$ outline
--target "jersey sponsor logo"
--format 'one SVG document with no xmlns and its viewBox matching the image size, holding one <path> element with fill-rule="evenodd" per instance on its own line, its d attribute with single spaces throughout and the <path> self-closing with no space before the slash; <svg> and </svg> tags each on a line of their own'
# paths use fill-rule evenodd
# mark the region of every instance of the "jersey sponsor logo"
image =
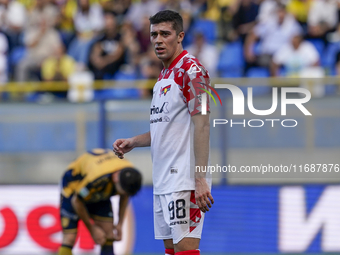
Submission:
<svg viewBox="0 0 340 255">
<path fill-rule="evenodd" d="M 168 111 L 167 107 L 169 103 L 168 102 L 164 102 L 162 106 L 160 107 L 162 108 L 157 107 L 156 108 L 154 104 L 153 106 L 150 110 L 150 115 L 162 113 L 168 114 L 169 113 L 169 109 Z"/>
<path fill-rule="evenodd" d="M 168 91 L 170 91 L 171 85 L 171 84 L 165 87 L 161 87 L 159 97 L 160 95 L 160 98 L 163 93 L 165 97 Z"/>
<path fill-rule="evenodd" d="M 163 117 L 152 119 L 150 121 L 151 124 L 161 122 L 170 122 L 170 118 L 166 116 Z"/>
<path fill-rule="evenodd" d="M 183 224 L 187 224 L 189 222 L 185 221 L 173 221 L 175 222 L 171 222 L 170 225 L 171 226 Z"/>
</svg>

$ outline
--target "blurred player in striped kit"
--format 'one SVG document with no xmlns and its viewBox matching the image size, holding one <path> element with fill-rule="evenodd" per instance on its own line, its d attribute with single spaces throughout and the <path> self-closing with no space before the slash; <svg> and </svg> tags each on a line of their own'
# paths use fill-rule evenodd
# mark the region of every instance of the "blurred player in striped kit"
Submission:
<svg viewBox="0 0 340 255">
<path fill-rule="evenodd" d="M 163 63 L 164 67 L 153 90 L 153 97 L 150 110 L 150 132 L 127 139 L 118 139 L 113 144 L 113 148 L 116 154 L 121 158 L 135 147 L 151 146 L 153 166 L 154 200 L 154 222 L 155 238 L 163 240 L 166 254 L 187 255 L 196 255 L 200 254 L 199 246 L 205 213 L 208 211 L 214 201 L 211 192 L 211 179 L 204 173 L 195 172 L 195 166 L 207 166 L 209 162 L 209 103 L 206 108 L 207 113 L 203 114 L 202 99 L 203 89 L 209 89 L 210 79 L 207 71 L 196 58 L 183 49 L 182 42 L 184 38 L 183 23 L 182 17 L 177 12 L 166 10 L 159 12 L 150 18 L 150 34 L 151 42 L 157 56 Z"/>
<path fill-rule="evenodd" d="M 100 255 L 113 255 L 113 241 L 117 241 L 121 240 L 122 234 L 122 227 L 125 211 L 128 203 L 129 197 L 134 195 L 140 190 L 141 186 L 142 176 L 128 160 L 120 160 L 112 151 L 101 149 L 95 149 L 82 155 L 69 165 L 62 178 L 62 183 L 60 214 L 63 231 L 62 247 L 61 245 L 58 255 L 72 255 L 72 249 L 76 240 L 78 220 L 82 220 L 96 243 L 101 245 L 101 251 Z M 119 210 L 119 220 L 116 226 L 113 225 L 113 212 L 110 197 L 115 195 L 120 195 Z M 89 220 L 93 218 L 93 223 Z"/>
</svg>

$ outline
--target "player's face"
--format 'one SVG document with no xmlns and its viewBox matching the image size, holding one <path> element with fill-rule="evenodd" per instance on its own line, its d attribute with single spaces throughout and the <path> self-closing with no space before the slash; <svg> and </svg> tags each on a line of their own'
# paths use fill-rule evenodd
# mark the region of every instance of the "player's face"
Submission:
<svg viewBox="0 0 340 255">
<path fill-rule="evenodd" d="M 150 39 L 155 51 L 157 57 L 162 61 L 165 66 L 170 63 L 177 57 L 177 53 L 181 51 L 182 47 L 181 43 L 184 37 L 184 32 L 181 32 L 177 35 L 175 30 L 173 28 L 171 22 L 163 22 L 158 24 L 152 24 L 150 28 Z"/>
</svg>

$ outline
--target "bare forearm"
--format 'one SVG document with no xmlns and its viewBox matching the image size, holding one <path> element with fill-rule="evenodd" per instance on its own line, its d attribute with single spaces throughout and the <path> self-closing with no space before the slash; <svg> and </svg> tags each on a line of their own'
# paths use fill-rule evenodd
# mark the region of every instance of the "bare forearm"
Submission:
<svg viewBox="0 0 340 255">
<path fill-rule="evenodd" d="M 197 166 L 202 167 L 207 167 L 208 163 L 209 155 L 209 145 L 210 133 L 209 116 L 198 116 L 202 119 L 199 121 L 195 121 L 194 124 L 194 147 L 195 163 L 195 167 Z M 206 172 L 198 171 L 196 171 L 196 167 L 195 169 L 195 178 L 201 178 L 206 176 Z"/>
<path fill-rule="evenodd" d="M 257 38 L 255 34 L 253 33 L 255 32 L 250 32 L 247 36 L 245 42 L 244 48 L 246 52 L 252 51 L 253 48 L 256 40 Z"/>
<path fill-rule="evenodd" d="M 75 211 L 79 217 L 84 223 L 89 231 L 91 232 L 91 229 L 92 225 L 90 221 L 90 217 L 88 212 L 84 204 L 77 196 L 78 195 L 73 195 L 71 202 L 73 207 Z"/>
<path fill-rule="evenodd" d="M 125 212 L 128 204 L 129 198 L 127 195 L 122 195 L 120 196 L 119 209 L 119 220 L 118 224 L 122 225 L 123 223 Z"/>
<path fill-rule="evenodd" d="M 149 132 L 136 136 L 133 138 L 135 143 L 135 147 L 146 147 L 151 145 L 151 137 L 150 132 Z"/>
</svg>

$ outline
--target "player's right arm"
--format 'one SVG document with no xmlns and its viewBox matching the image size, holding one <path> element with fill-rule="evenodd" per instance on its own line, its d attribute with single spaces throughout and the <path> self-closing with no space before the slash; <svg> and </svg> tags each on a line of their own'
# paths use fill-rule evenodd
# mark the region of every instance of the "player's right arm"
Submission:
<svg viewBox="0 0 340 255">
<path fill-rule="evenodd" d="M 130 152 L 133 148 L 138 147 L 146 147 L 151 145 L 151 137 L 150 132 L 148 132 L 131 138 L 123 139 L 117 139 L 113 144 L 113 150 L 118 157 L 122 159 L 124 158 L 124 154 Z"/>
<path fill-rule="evenodd" d="M 103 229 L 96 225 L 95 224 L 91 224 L 90 217 L 90 216 L 87 210 L 83 201 L 75 194 L 74 194 L 71 200 L 72 205 L 75 211 L 81 220 L 82 220 L 89 231 L 92 237 L 96 244 L 104 245 L 106 241 L 106 235 Z"/>
</svg>

